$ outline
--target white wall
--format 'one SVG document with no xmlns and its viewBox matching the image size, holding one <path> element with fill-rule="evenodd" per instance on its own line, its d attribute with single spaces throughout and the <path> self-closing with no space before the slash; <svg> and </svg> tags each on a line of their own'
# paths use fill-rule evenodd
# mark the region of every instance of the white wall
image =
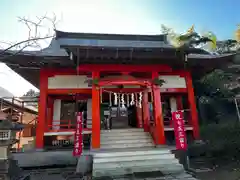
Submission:
<svg viewBox="0 0 240 180">
<path fill-rule="evenodd" d="M 60 120 L 59 122 L 61 115 L 61 101 L 60 99 L 56 99 L 55 101 L 54 99 L 53 112 L 53 123 L 52 121 L 53 126 L 53 130 L 59 130 L 60 126 L 57 126 L 60 124 Z"/>
<path fill-rule="evenodd" d="M 159 76 L 159 79 L 161 79 L 165 81 L 161 87 L 164 88 L 186 88 L 186 83 L 185 78 L 178 76 Z"/>
<path fill-rule="evenodd" d="M 69 88 L 73 89 L 82 88 L 92 88 L 90 87 L 89 87 L 87 82 L 86 82 L 89 78 L 87 76 L 67 75 L 56 75 L 56 76 L 48 78 L 48 89 L 65 89 Z"/>
<path fill-rule="evenodd" d="M 52 77 L 48 78 L 48 88 L 51 89 L 65 89 L 69 88 L 73 89 L 82 88 L 92 88 L 90 87 L 89 87 L 87 82 L 85 82 L 89 79 L 88 77 L 83 75 L 79 76 L 73 75 L 59 75 Z M 178 76 L 172 76 L 168 75 L 170 76 L 159 76 L 159 79 L 163 79 L 165 82 L 162 86 L 162 88 L 186 88 L 186 85 L 185 78 Z M 125 88 L 130 88 L 134 87 L 136 88 L 138 86 L 125 86 Z M 110 86 L 106 88 L 114 88 L 114 86 Z"/>
</svg>

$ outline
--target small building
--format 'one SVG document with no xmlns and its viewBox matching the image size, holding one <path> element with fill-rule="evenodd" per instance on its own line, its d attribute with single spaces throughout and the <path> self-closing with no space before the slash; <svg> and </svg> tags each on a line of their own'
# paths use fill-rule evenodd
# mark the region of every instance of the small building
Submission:
<svg viewBox="0 0 240 180">
<path fill-rule="evenodd" d="M 165 145 L 168 141 L 170 134 L 173 133 L 173 124 L 171 118 L 171 112 L 179 110 L 184 111 L 185 117 L 185 128 L 193 139 L 200 139 L 199 126 L 192 78 L 200 78 L 200 77 L 216 68 L 220 68 L 227 63 L 232 61 L 234 55 L 213 55 L 201 49 L 195 48 L 189 48 L 180 51 L 169 44 L 165 35 L 130 35 L 108 34 L 74 33 L 68 32 L 56 31 L 56 36 L 52 41 L 49 47 L 37 52 L 30 52 L 24 51 L 12 57 L 1 60 L 3 62 L 40 90 L 37 131 L 36 136 L 36 148 L 40 149 L 45 148 L 48 137 L 58 137 L 59 139 L 71 136 L 75 133 L 76 119 L 75 115 L 77 111 L 82 111 L 86 112 L 84 130 L 84 134 L 91 134 L 91 148 L 96 149 L 101 148 L 101 130 L 103 127 L 101 123 L 105 117 L 111 114 L 112 118 L 112 128 L 143 128 L 145 132 L 149 132 L 154 140 L 155 145 Z M 6 52 L 10 54 L 13 52 Z"/>
<path fill-rule="evenodd" d="M 28 98 L 28 101 L 27 101 L 23 99 L 28 97 L 14 97 L 14 95 L 5 89 L 1 87 L 0 88 L 0 110 L 7 115 L 10 115 L 15 122 L 23 123 L 24 125 L 24 129 L 20 132 L 17 133 L 17 137 L 16 137 L 19 141 L 20 142 L 16 144 L 15 143 L 14 148 L 21 148 L 24 144 L 28 144 L 29 141 L 34 141 L 34 138 L 36 134 L 36 125 L 38 110 L 36 107 L 26 104 L 30 101 L 33 102 L 37 102 L 35 101 L 37 100 L 32 97 Z"/>
</svg>

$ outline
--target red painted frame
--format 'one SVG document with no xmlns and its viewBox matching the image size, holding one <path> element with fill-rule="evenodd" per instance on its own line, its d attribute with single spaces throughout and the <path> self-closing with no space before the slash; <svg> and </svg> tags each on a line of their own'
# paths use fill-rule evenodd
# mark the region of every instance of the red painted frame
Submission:
<svg viewBox="0 0 240 180">
<path fill-rule="evenodd" d="M 112 65 L 82 65 L 77 68 L 77 71 L 73 69 L 40 69 L 40 87 L 39 110 L 39 119 L 37 129 L 36 144 L 36 148 L 43 148 L 43 138 L 46 125 L 46 120 L 47 96 L 52 94 L 57 95 L 82 93 L 85 94 L 92 94 L 93 102 L 92 106 L 93 112 L 93 121 L 92 136 L 93 148 L 100 148 L 100 134 L 99 103 L 98 103 L 100 99 L 99 94 L 99 89 L 94 86 L 92 89 L 48 89 L 48 78 L 57 75 L 77 75 L 75 74 L 84 75 L 89 75 L 92 71 L 92 78 L 99 78 L 99 72 L 116 72 L 118 71 L 127 74 L 130 72 L 153 72 L 155 78 L 161 75 L 178 75 L 186 79 L 187 88 L 171 89 L 161 93 L 169 92 L 173 93 L 182 92 L 187 92 L 191 111 L 192 121 L 194 136 L 197 140 L 199 138 L 199 134 L 198 119 L 194 94 L 191 76 L 189 72 L 185 71 L 173 71 L 171 67 L 164 65 Z M 156 130 L 158 130 L 153 132 L 157 134 L 158 140 L 156 139 L 157 144 L 165 144 L 164 129 L 159 118 L 161 114 L 161 109 L 158 108 L 158 103 L 156 100 L 159 100 L 158 96 L 160 95 L 160 89 L 153 88 L 153 91 L 155 98 L 155 117 L 157 120 Z M 133 82 L 129 82 L 129 84 L 133 84 Z M 117 85 L 120 81 L 116 83 Z"/>
</svg>

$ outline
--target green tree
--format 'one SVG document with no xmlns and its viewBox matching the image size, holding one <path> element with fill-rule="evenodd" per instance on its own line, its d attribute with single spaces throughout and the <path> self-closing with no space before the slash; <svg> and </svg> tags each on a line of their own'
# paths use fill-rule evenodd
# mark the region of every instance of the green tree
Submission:
<svg viewBox="0 0 240 180">
<path fill-rule="evenodd" d="M 194 27 L 193 25 L 187 32 L 183 34 L 179 34 L 175 32 L 172 28 L 166 27 L 165 25 L 161 25 L 161 31 L 162 33 L 167 35 L 168 41 L 175 47 L 180 50 L 184 50 L 183 51 L 189 48 L 195 47 L 207 44 L 207 43 L 211 44 L 211 48 L 216 48 L 216 36 L 211 32 L 210 31 L 203 35 L 202 35 L 199 33 L 195 32 Z"/>
<path fill-rule="evenodd" d="M 204 76 L 200 79 L 193 79 L 195 89 L 197 98 L 199 102 L 199 107 L 203 106 L 204 108 L 208 107 L 208 114 L 210 114 L 211 120 L 217 123 L 223 114 L 229 106 L 229 104 L 234 104 L 228 101 L 234 98 L 234 96 L 240 92 L 238 86 L 235 86 L 238 75 L 229 69 L 228 71 L 219 69 L 215 69 L 214 71 Z M 184 53 L 186 49 L 194 47 L 204 47 L 208 50 L 223 54 L 226 53 L 231 53 L 235 52 L 238 48 L 238 40 L 229 40 L 218 42 L 216 36 L 211 32 L 206 33 L 206 35 L 200 35 L 199 33 L 195 32 L 192 26 L 185 34 L 181 35 L 177 34 L 174 30 L 163 25 L 162 26 L 162 32 L 168 35 L 168 39 L 171 44 L 178 49 Z M 206 48 L 205 44 L 209 44 L 208 48 Z"/>
<path fill-rule="evenodd" d="M 32 89 L 30 89 L 30 90 L 26 92 L 23 96 L 24 96 L 27 97 L 25 96 L 30 97 L 35 97 L 39 96 L 39 92 L 37 92 Z"/>
</svg>

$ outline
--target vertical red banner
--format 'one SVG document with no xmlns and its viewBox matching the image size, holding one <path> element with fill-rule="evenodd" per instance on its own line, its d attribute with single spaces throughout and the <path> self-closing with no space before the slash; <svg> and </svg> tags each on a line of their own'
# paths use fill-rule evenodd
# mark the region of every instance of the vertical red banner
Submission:
<svg viewBox="0 0 240 180">
<path fill-rule="evenodd" d="M 172 118 L 174 126 L 175 137 L 176 143 L 176 149 L 179 150 L 186 150 L 187 148 L 187 141 L 184 125 L 184 116 L 182 111 L 175 111 L 177 112 L 172 112 Z"/>
<path fill-rule="evenodd" d="M 77 115 L 76 127 L 75 132 L 74 143 L 73 156 L 80 156 L 82 154 L 83 148 L 83 134 L 82 136 L 83 128 L 83 114 L 82 112 L 78 112 Z"/>
</svg>

